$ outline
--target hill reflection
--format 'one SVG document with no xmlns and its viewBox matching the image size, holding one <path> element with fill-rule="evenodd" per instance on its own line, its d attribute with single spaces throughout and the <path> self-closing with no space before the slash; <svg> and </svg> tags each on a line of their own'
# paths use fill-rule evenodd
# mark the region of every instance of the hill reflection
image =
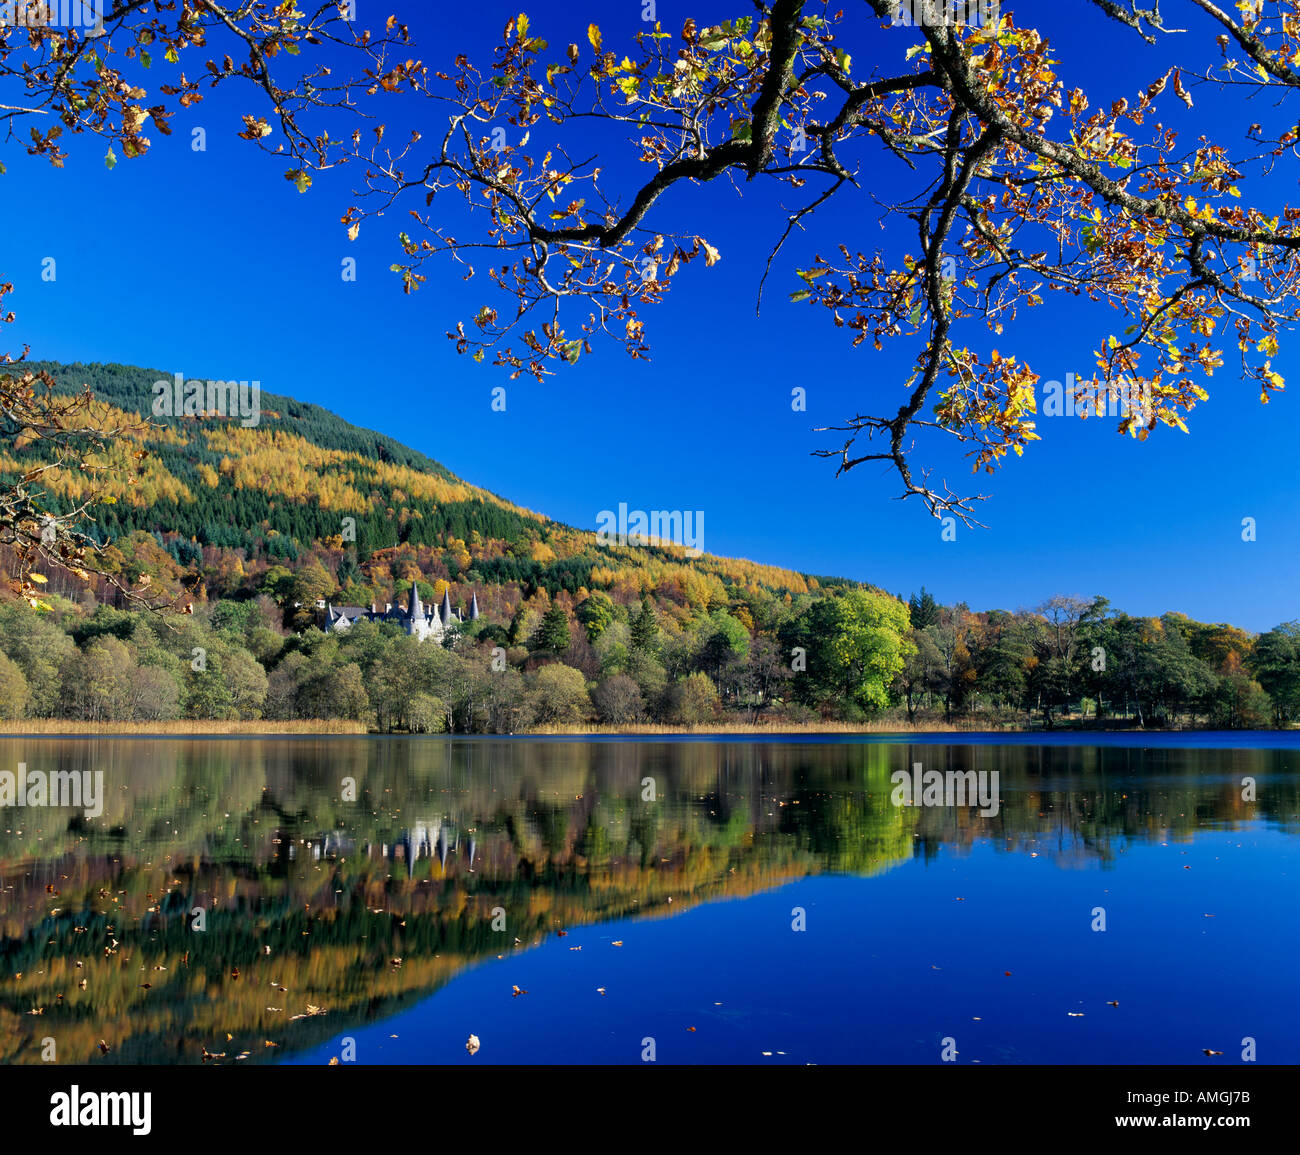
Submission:
<svg viewBox="0 0 1300 1155">
<path fill-rule="evenodd" d="M 1197 829 L 1263 820 L 1294 832 L 1300 791 L 1286 751 L 835 743 L 450 741 L 335 737 L 255 740 L 0 739 L 0 766 L 104 772 L 104 813 L 95 819 L 59 809 L 0 810 L 0 1062 L 38 1062 L 53 1038 L 59 1062 L 264 1062 L 403 1008 L 482 960 L 529 948 L 564 927 L 682 910 L 716 899 L 747 895 L 818 872 L 868 875 L 984 839 L 1003 852 L 1044 854 L 1062 867 L 1110 867 L 1129 840 L 1188 840 Z M 982 818 L 976 808 L 895 807 L 889 775 L 917 762 L 930 768 L 998 772 L 1002 802 L 996 817 Z M 1256 780 L 1256 801 L 1242 798 L 1246 777 Z"/>
</svg>

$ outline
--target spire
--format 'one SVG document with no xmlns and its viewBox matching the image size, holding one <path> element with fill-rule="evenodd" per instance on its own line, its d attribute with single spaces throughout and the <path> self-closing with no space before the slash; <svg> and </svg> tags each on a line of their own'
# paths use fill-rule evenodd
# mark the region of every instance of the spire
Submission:
<svg viewBox="0 0 1300 1155">
<path fill-rule="evenodd" d="M 453 617 L 449 594 L 449 586 L 445 593 L 439 611 L 439 616 L 444 626 L 449 625 Z"/>
<path fill-rule="evenodd" d="M 480 614 L 476 593 L 472 594 L 469 616 L 471 621 L 477 620 L 479 618 Z"/>
<path fill-rule="evenodd" d="M 413 580 L 411 585 L 409 606 L 412 622 L 418 617 L 423 617 L 423 608 L 421 604 L 418 589 L 418 580 Z"/>
</svg>

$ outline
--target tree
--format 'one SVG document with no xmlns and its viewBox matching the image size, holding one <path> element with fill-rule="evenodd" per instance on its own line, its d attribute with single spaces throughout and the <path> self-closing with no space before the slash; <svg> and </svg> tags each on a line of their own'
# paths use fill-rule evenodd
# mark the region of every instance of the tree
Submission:
<svg viewBox="0 0 1300 1155">
<path fill-rule="evenodd" d="M 26 716 L 29 702 L 29 688 L 26 679 L 18 665 L 0 651 L 0 718 L 7 720 L 17 720 Z"/>
<path fill-rule="evenodd" d="M 645 709 L 640 688 L 632 678 L 624 674 L 615 674 L 597 685 L 591 695 L 600 721 L 616 725 L 632 723 L 640 720 Z"/>
<path fill-rule="evenodd" d="M 715 686 L 706 674 L 696 672 L 674 684 L 671 694 L 670 719 L 674 722 L 687 725 L 700 724 L 714 719 L 720 708 L 720 700 Z"/>
<path fill-rule="evenodd" d="M 1254 677 L 1271 699 L 1275 725 L 1286 725 L 1300 716 L 1300 621 L 1291 621 L 1277 626 L 1257 639 L 1250 664 Z"/>
<path fill-rule="evenodd" d="M 594 644 L 616 619 L 615 607 L 609 596 L 601 590 L 591 594 L 576 607 L 575 615 L 586 631 L 588 640 Z"/>
<path fill-rule="evenodd" d="M 784 696 L 793 674 L 788 656 L 784 653 L 776 640 L 768 636 L 760 635 L 755 637 L 750 645 L 744 681 L 745 692 L 750 696 L 754 716 L 772 705 L 774 700 Z"/>
<path fill-rule="evenodd" d="M 1096 335 L 1080 351 L 1099 351 L 1069 400 L 1087 415 L 1130 396 L 1117 430 L 1143 439 L 1161 424 L 1181 429 L 1228 353 L 1263 402 L 1285 383 L 1276 370 L 1279 332 L 1296 317 L 1300 230 L 1294 212 L 1271 194 L 1299 134 L 1288 111 L 1260 111 L 1298 87 L 1292 7 L 1186 0 L 1204 18 L 1195 32 L 1178 30 L 1188 64 L 1137 75 L 1130 95 L 1094 107 L 1034 27 L 1020 27 L 1008 3 L 993 24 L 905 19 L 916 4 L 865 0 L 828 19 L 807 0 L 757 0 L 754 14 L 709 27 L 688 18 L 677 36 L 657 24 L 616 45 L 592 24 L 585 45 L 553 52 L 524 15 L 507 23 L 489 70 L 464 58 L 411 86 L 451 120 L 420 159 L 395 166 L 380 142 L 357 150 L 386 196 L 347 215 L 349 225 L 408 197 L 417 235 L 404 235 L 398 266 L 407 292 L 418 287 L 426 261 L 447 257 L 466 269 L 477 246 L 491 246 L 490 283 L 451 336 L 458 351 L 540 379 L 582 358 L 603 337 L 638 359 L 650 352 L 642 308 L 659 302 L 693 261 L 714 266 L 722 254 L 702 236 L 703 182 L 778 182 L 803 198 L 773 197 L 772 258 L 793 237 L 811 233 L 792 297 L 822 314 L 859 346 L 901 339 L 916 356 L 897 411 L 868 406 L 828 431 L 841 441 L 819 452 L 844 472 L 874 461 L 892 467 L 905 497 L 968 520 L 974 501 L 912 467 L 918 432 L 942 432 L 971 451 L 974 468 L 989 471 L 1035 442 L 1038 373 L 991 344 L 1007 320 L 1062 292 L 1078 299 Z M 849 193 L 877 162 L 898 160 L 914 171 L 879 189 L 883 220 L 916 225 L 877 251 L 854 249 L 855 238 L 813 233 L 818 207 Z M 1134 0 L 1088 0 L 1103 26 L 1095 51 L 1116 53 L 1168 36 L 1157 7 Z M 898 70 L 863 69 L 836 40 L 849 37 Z M 443 197 L 467 204 L 479 227 L 449 231 Z M 1178 101 L 1199 116 L 1185 133 L 1160 121 Z M 519 125 L 523 142 L 493 140 L 492 127 Z M 1247 131 L 1241 146 L 1215 143 L 1235 125 Z M 626 137 L 624 155 L 590 143 Z M 647 175 L 627 177 L 639 159 Z"/>
<path fill-rule="evenodd" d="M 34 717 L 53 717 L 59 712 L 61 670 L 66 662 L 76 651 L 75 642 L 48 616 L 39 615 L 20 603 L 0 604 L 0 648 L 22 671 L 29 690 L 28 713 Z"/>
<path fill-rule="evenodd" d="M 311 172 L 342 159 L 334 136 L 302 121 L 328 109 L 351 116 L 361 90 L 396 89 L 414 63 L 388 66 L 385 52 L 408 38 L 394 20 L 378 38 L 350 25 L 340 4 L 322 1 L 310 13 L 262 0 L 237 5 L 112 3 L 80 8 L 105 12 L 95 27 L 69 27 L 24 0 L 25 20 L 0 20 L 0 118 L 8 140 L 22 139 L 27 153 L 62 168 L 65 140 L 85 134 L 107 139 L 106 165 L 143 156 L 150 148 L 149 126 L 168 136 L 176 113 L 204 101 L 204 89 L 247 87 L 267 102 L 242 115 L 242 136 L 290 166 L 285 175 L 303 192 L 311 185 Z M 145 454 L 129 459 L 114 442 L 140 424 L 95 402 L 88 390 L 58 395 L 50 375 L 21 368 L 0 374 L 0 435 L 24 447 L 26 462 L 0 486 L 0 545 L 10 546 L 16 559 L 12 585 L 33 607 L 48 608 L 40 593 L 46 577 L 33 569 L 48 564 L 87 582 L 96 574 L 140 604 L 161 605 L 145 586 L 127 586 L 103 563 L 103 546 L 85 530 L 98 505 L 109 500 L 104 477 L 130 478 Z M 59 503 L 47 484 L 63 470 L 81 471 L 96 479 L 82 499 Z M 326 42 L 351 50 L 356 76 L 346 77 L 335 60 L 306 64 Z M 0 324 L 15 320 L 1 308 L 12 285 L 0 283 Z M 0 364 L 16 365 L 28 356 L 25 348 L 17 358 L 0 352 Z"/>
<path fill-rule="evenodd" d="M 923 585 L 919 595 L 913 594 L 909 601 L 909 611 L 912 628 L 916 630 L 923 630 L 937 623 L 939 618 L 939 606 L 931 594 L 930 595 Z"/>
<path fill-rule="evenodd" d="M 134 719 L 149 721 L 161 721 L 175 719 L 179 713 L 180 687 L 175 676 L 167 670 L 157 665 L 143 665 L 136 670 L 132 679 L 130 693 L 130 716 Z"/>
<path fill-rule="evenodd" d="M 953 714 L 964 710 L 967 697 L 974 685 L 976 674 L 969 648 L 969 640 L 973 626 L 972 615 L 964 604 L 951 609 L 944 609 L 937 614 L 937 620 L 923 631 L 931 640 L 938 662 L 935 672 L 935 688 L 943 696 L 946 720 L 951 721 Z"/>
<path fill-rule="evenodd" d="M 359 586 L 364 579 L 364 575 L 359 565 L 354 551 L 350 550 L 344 554 L 337 571 L 337 581 L 340 588 L 346 590 L 350 587 Z"/>
<path fill-rule="evenodd" d="M 1052 710 L 1069 703 L 1082 676 L 1081 645 L 1085 630 L 1104 608 L 1104 599 L 1087 600 L 1073 596 L 1055 595 L 1038 608 L 1039 619 L 1033 634 L 1033 643 L 1036 660 L 1029 671 L 1029 691 L 1034 695 L 1043 711 L 1045 724 L 1050 728 L 1053 723 Z"/>
<path fill-rule="evenodd" d="M 975 649 L 973 654 L 980 690 L 995 706 L 1003 709 L 1020 706 L 1024 699 L 1028 664 L 1031 656 L 1030 634 L 1023 617 L 996 610 L 988 612 L 981 627 L 977 629 L 974 641 Z"/>
<path fill-rule="evenodd" d="M 652 653 L 634 649 L 629 657 L 627 673 L 637 683 L 648 712 L 653 716 L 658 716 L 662 709 L 668 689 L 668 676 L 664 666 Z"/>
<path fill-rule="evenodd" d="M 313 558 L 294 573 L 290 588 L 289 605 L 286 610 L 286 615 L 294 629 L 301 630 L 306 628 L 316 620 L 318 602 L 327 599 L 337 587 L 334 578 L 318 559 Z"/>
<path fill-rule="evenodd" d="M 659 643 L 659 629 L 653 605 L 648 596 L 643 595 L 638 613 L 632 618 L 630 629 L 630 644 L 633 650 L 652 655 L 657 651 Z"/>
<path fill-rule="evenodd" d="M 862 710 L 879 710 L 890 704 L 889 690 L 912 649 L 907 606 L 892 597 L 862 589 L 849 589 L 836 596 L 816 600 L 803 619 L 801 640 L 808 651 L 806 673 L 795 678 L 796 687 L 802 685 L 805 700 L 846 702 Z"/>
<path fill-rule="evenodd" d="M 721 681 L 723 670 L 731 663 L 744 660 L 748 655 L 750 648 L 750 635 L 744 625 L 724 610 L 716 610 L 709 616 L 708 625 L 704 627 L 705 637 L 700 652 L 700 659 L 715 682 Z"/>
<path fill-rule="evenodd" d="M 131 716 L 132 685 L 137 671 L 128 647 L 120 640 L 111 636 L 101 636 L 89 644 L 84 651 L 72 655 L 65 664 L 63 676 L 63 707 L 71 717 L 94 721 L 126 720 Z"/>
<path fill-rule="evenodd" d="M 941 668 L 942 658 L 929 629 L 913 629 L 910 634 L 912 647 L 898 676 L 898 684 L 905 700 L 908 722 L 914 721 L 917 708 L 935 687 L 937 671 Z"/>
<path fill-rule="evenodd" d="M 534 651 L 555 655 L 563 654 L 570 644 L 570 634 L 568 617 L 562 607 L 553 604 L 543 617 L 530 645 Z"/>
<path fill-rule="evenodd" d="M 409 722 L 412 733 L 441 733 L 447 729 L 447 708 L 441 699 L 431 695 L 420 693 L 413 698 L 410 709 Z"/>
<path fill-rule="evenodd" d="M 546 725 L 561 725 L 574 724 L 584 721 L 590 716 L 591 704 L 582 672 L 556 662 L 540 668 L 533 677 L 531 699 L 537 722 Z"/>
</svg>

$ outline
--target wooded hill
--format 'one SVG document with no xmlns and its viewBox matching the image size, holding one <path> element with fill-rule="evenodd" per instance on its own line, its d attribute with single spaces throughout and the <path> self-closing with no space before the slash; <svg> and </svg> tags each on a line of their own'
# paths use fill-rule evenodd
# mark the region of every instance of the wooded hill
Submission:
<svg viewBox="0 0 1300 1155">
<path fill-rule="evenodd" d="M 524 593 L 613 586 L 630 570 L 650 570 L 651 586 L 667 580 L 690 585 L 690 575 L 796 595 L 824 583 L 799 573 L 734 559 L 702 557 L 683 567 L 684 549 L 606 547 L 597 542 L 594 533 L 562 525 L 457 478 L 441 464 L 383 434 L 353 426 L 320 406 L 265 392 L 260 395 L 260 421 L 255 427 L 243 428 L 238 417 L 152 417 L 155 382 L 173 379 L 164 371 L 120 365 L 31 363 L 29 368 L 46 370 L 65 392 L 89 387 L 114 420 L 129 415 L 152 420 L 157 428 L 112 451 L 122 476 L 99 479 L 105 493 L 116 500 L 99 508 L 95 535 L 100 541 L 129 539 L 136 530 L 156 536 L 181 567 L 202 573 L 210 587 L 213 557 L 201 551 L 242 551 L 242 563 L 292 563 L 315 550 L 351 555 L 362 568 L 377 554 L 406 546 L 440 557 L 447 579 L 455 582 L 470 570 L 481 583 L 520 583 Z M 90 476 L 60 476 L 53 486 L 62 509 L 89 492 Z M 27 467 L 12 453 L 0 453 L 0 471 L 8 475 Z M 355 542 L 348 540 L 343 518 L 355 519 Z M 133 463 L 129 452 L 142 447 L 149 455 Z"/>
<path fill-rule="evenodd" d="M 0 603 L 0 718 L 68 718 L 94 723 L 211 719 L 288 721 L 343 718 L 384 730 L 516 733 L 535 728 L 586 725 L 849 722 L 972 718 L 984 725 L 1289 726 L 1300 716 L 1300 623 L 1287 621 L 1262 636 L 1169 612 L 1158 618 L 1130 617 L 1103 598 L 1052 596 L 1035 609 L 971 611 L 966 605 L 941 606 L 923 589 L 908 601 L 860 583 L 707 555 L 691 559 L 683 546 L 609 545 L 461 480 L 436 462 L 380 434 L 354 427 L 320 407 L 262 393 L 258 424 L 245 428 L 239 416 L 164 417 L 111 441 L 101 457 L 47 477 L 57 513 L 98 492 L 94 509 L 102 572 L 184 611 L 162 615 L 126 605 L 113 582 L 54 569 L 41 575 L 44 597 Z M 141 424 L 166 373 L 117 365 L 43 366 L 64 390 L 92 389 L 97 427 Z M 414 582 L 425 604 L 479 605 L 480 617 L 449 629 L 443 646 L 406 636 L 397 624 L 360 621 L 343 635 L 324 634 L 318 605 L 404 604 Z M 11 432 L 0 466 L 10 479 L 31 469 L 43 450 Z"/>
</svg>

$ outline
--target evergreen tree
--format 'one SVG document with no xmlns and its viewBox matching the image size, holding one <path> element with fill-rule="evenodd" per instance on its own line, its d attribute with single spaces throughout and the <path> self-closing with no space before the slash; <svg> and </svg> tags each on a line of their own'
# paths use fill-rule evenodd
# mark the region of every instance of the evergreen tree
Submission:
<svg viewBox="0 0 1300 1155">
<path fill-rule="evenodd" d="M 532 649 L 558 655 L 567 650 L 570 644 L 570 633 L 567 615 L 561 607 L 553 605 L 545 614 L 533 640 Z"/>
<path fill-rule="evenodd" d="M 350 551 L 343 556 L 338 569 L 337 578 L 340 587 L 345 588 L 350 585 L 357 584 L 362 584 L 363 576 L 355 554 Z"/>
<path fill-rule="evenodd" d="M 657 650 L 659 633 L 655 612 L 648 596 L 643 595 L 640 611 L 633 618 L 630 625 L 630 642 L 632 649 L 651 654 Z"/>
<path fill-rule="evenodd" d="M 923 585 L 919 596 L 914 593 L 908 602 L 911 620 L 911 625 L 913 629 L 921 630 L 938 623 L 939 617 L 939 606 Z"/>
</svg>

